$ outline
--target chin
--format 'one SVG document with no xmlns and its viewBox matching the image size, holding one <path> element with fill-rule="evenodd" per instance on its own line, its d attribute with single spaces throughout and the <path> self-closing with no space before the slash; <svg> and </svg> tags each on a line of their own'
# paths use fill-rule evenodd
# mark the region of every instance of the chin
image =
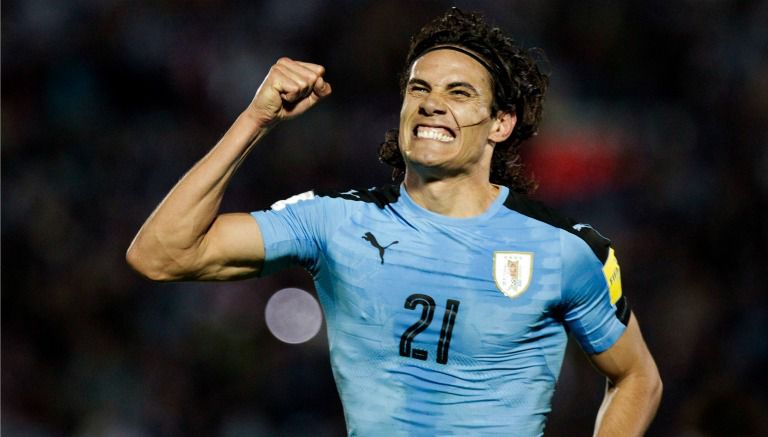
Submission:
<svg viewBox="0 0 768 437">
<path fill-rule="evenodd" d="M 406 161 L 418 166 L 430 168 L 435 167 L 439 167 L 451 158 L 444 153 L 439 153 L 432 151 L 413 151 L 413 150 L 408 153 L 404 157 Z"/>
<path fill-rule="evenodd" d="M 418 159 L 406 160 L 406 167 L 411 172 L 418 175 L 422 178 L 430 180 L 442 178 L 452 173 L 450 163 L 445 159 L 437 159 L 436 157 L 428 158 Z"/>
</svg>

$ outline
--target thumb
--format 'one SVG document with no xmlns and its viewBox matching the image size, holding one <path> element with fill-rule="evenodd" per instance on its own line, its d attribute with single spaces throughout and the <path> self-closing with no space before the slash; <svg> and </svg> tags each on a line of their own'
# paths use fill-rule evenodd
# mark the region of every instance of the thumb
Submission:
<svg viewBox="0 0 768 437">
<path fill-rule="evenodd" d="M 331 94 L 332 90 L 331 84 L 327 82 L 320 76 L 314 85 L 312 92 L 316 95 L 321 98 L 326 97 Z"/>
</svg>

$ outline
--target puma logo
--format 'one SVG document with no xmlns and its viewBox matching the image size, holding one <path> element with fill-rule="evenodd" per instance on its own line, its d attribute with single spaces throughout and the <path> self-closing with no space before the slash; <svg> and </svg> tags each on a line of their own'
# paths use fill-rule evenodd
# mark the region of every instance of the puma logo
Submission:
<svg viewBox="0 0 768 437">
<path fill-rule="evenodd" d="M 361 238 L 362 238 L 371 243 L 371 245 L 379 250 L 379 255 L 381 260 L 381 264 L 385 263 L 384 262 L 384 253 L 386 249 L 395 244 L 399 243 L 399 241 L 394 241 L 383 247 L 379 244 L 374 235 L 370 232 L 366 232 Z"/>
</svg>

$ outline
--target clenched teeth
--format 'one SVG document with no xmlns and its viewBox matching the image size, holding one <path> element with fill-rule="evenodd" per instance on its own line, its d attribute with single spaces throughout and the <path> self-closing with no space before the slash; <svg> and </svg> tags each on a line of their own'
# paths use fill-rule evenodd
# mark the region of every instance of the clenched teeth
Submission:
<svg viewBox="0 0 768 437">
<path fill-rule="evenodd" d="M 453 141 L 454 137 L 443 128 L 434 128 L 422 126 L 418 126 L 416 130 L 416 135 L 418 138 L 431 139 L 436 140 L 442 142 L 449 142 Z"/>
</svg>

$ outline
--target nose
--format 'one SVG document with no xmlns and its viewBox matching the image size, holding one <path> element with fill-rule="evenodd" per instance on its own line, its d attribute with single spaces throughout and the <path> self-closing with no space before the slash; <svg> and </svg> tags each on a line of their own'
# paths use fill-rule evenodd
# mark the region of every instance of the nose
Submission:
<svg viewBox="0 0 768 437">
<path fill-rule="evenodd" d="M 419 106 L 419 113 L 422 115 L 441 115 L 447 113 L 446 105 L 444 101 L 434 93 L 429 93 L 421 102 Z"/>
</svg>

